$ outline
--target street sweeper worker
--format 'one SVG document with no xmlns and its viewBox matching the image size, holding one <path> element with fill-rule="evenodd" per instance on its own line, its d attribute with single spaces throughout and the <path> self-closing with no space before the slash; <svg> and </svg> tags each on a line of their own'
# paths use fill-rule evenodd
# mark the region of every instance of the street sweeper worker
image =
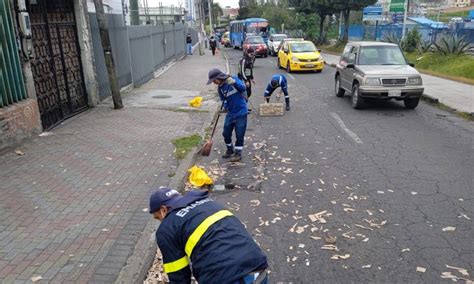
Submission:
<svg viewBox="0 0 474 284">
<path fill-rule="evenodd" d="M 247 103 L 246 86 L 238 77 L 229 75 L 216 68 L 214 68 L 209 71 L 207 84 L 215 83 L 218 87 L 218 93 L 220 98 L 223 103 L 223 107 L 226 113 L 223 131 L 224 140 L 227 148 L 225 154 L 221 157 L 225 159 L 230 158 L 230 162 L 239 162 L 242 158 L 242 152 L 244 145 L 244 139 L 247 126 L 247 120 L 248 110 Z M 236 137 L 235 148 L 232 143 L 232 134 L 234 130 Z"/>
<path fill-rule="evenodd" d="M 271 80 L 266 89 L 264 95 L 264 97 L 267 103 L 269 103 L 272 94 L 279 86 L 284 94 L 286 106 L 286 110 L 289 111 L 290 109 L 290 101 L 288 91 L 288 85 L 287 80 L 285 76 L 280 74 L 276 74 L 272 76 Z"/>
<path fill-rule="evenodd" d="M 228 283 L 232 284 L 245 283 L 267 283 L 267 257 L 246 230 L 241 222 L 228 210 L 222 205 L 209 198 L 208 192 L 193 190 L 183 195 L 172 189 L 166 188 L 160 188 L 150 195 L 150 213 L 161 223 L 156 232 L 156 240 L 163 257 L 163 267 L 168 276 L 171 283 L 191 283 L 191 273 L 199 283 L 214 284 Z"/>
</svg>

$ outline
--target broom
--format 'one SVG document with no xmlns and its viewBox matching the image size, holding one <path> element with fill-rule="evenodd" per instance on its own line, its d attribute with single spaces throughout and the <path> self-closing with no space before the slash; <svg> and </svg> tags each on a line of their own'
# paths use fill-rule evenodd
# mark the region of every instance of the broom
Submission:
<svg viewBox="0 0 474 284">
<path fill-rule="evenodd" d="M 209 138 L 204 144 L 199 151 L 202 156 L 209 156 L 212 150 L 213 143 L 212 140 L 214 134 L 220 117 L 221 116 L 221 112 L 223 108 L 224 104 L 225 101 L 223 101 L 217 117 L 213 126 L 212 133 L 211 131 L 211 135 Z"/>
</svg>

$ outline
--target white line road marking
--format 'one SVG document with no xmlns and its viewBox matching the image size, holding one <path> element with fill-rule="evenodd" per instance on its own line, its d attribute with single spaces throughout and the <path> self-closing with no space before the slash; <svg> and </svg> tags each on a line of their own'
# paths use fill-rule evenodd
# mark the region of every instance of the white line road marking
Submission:
<svg viewBox="0 0 474 284">
<path fill-rule="evenodd" d="M 296 80 L 294 76 L 293 75 L 288 73 L 287 75 L 294 80 Z"/>
<path fill-rule="evenodd" d="M 340 126 L 355 142 L 359 144 L 362 144 L 363 142 L 354 132 L 347 128 L 344 122 L 336 113 L 332 112 L 331 111 L 331 116 L 337 121 Z"/>
<path fill-rule="evenodd" d="M 274 63 L 273 62 L 271 59 L 268 59 L 266 60 L 270 63 Z"/>
</svg>

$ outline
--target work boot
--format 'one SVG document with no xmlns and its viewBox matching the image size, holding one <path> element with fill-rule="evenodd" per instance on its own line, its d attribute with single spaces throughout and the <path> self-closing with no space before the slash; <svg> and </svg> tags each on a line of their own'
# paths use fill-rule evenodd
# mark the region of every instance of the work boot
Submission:
<svg viewBox="0 0 474 284">
<path fill-rule="evenodd" d="M 241 158 L 241 153 L 239 152 L 235 152 L 237 153 L 234 153 L 230 159 L 230 162 L 237 162 L 241 161 L 242 157 Z"/>
<path fill-rule="evenodd" d="M 287 98 L 285 99 L 286 105 L 286 111 L 289 111 L 290 109 L 290 103 L 289 98 Z"/>
<path fill-rule="evenodd" d="M 231 157 L 234 153 L 235 152 L 231 149 L 227 149 L 224 155 L 222 155 L 222 158 L 227 159 Z"/>
<path fill-rule="evenodd" d="M 267 103 L 271 102 L 270 101 L 270 98 L 265 98 Z"/>
</svg>

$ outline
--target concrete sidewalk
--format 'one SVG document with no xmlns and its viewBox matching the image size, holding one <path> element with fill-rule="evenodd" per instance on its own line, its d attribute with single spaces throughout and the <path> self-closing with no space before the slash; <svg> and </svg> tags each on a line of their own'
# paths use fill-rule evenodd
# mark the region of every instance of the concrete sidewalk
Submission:
<svg viewBox="0 0 474 284">
<path fill-rule="evenodd" d="M 429 99 L 436 100 L 458 111 L 474 114 L 474 86 L 446 79 L 425 74 L 421 74 L 425 90 L 425 94 Z M 335 66 L 339 60 L 339 56 L 323 53 L 323 56 L 329 66 L 330 65 Z"/>
<path fill-rule="evenodd" d="M 215 87 L 206 85 L 208 70 L 213 67 L 225 68 L 225 60 L 220 56 L 212 57 L 207 51 L 205 56 L 193 55 L 178 62 L 165 73 L 140 88 L 124 94 L 123 98 L 125 109 L 114 111 L 110 100 L 68 120 L 52 130 L 21 145 L 16 154 L 13 149 L 0 155 L 0 283 L 17 283 L 31 282 L 32 277 L 42 277 L 38 283 L 89 282 L 113 283 L 121 275 L 120 282 L 142 282 L 148 267 L 143 267 L 152 261 L 155 251 L 153 229 L 158 223 L 150 222 L 151 216 L 147 211 L 149 195 L 153 187 L 169 185 L 174 175 L 179 180 L 186 172 L 182 172 L 184 161 L 179 165 L 173 154 L 174 146 L 170 143 L 172 139 L 197 133 L 203 133 L 213 116 L 215 92 Z M 204 107 L 205 111 L 198 112 L 186 109 L 188 100 L 198 94 L 203 95 L 207 100 Z M 151 225 L 153 230 L 143 231 Z"/>
</svg>

